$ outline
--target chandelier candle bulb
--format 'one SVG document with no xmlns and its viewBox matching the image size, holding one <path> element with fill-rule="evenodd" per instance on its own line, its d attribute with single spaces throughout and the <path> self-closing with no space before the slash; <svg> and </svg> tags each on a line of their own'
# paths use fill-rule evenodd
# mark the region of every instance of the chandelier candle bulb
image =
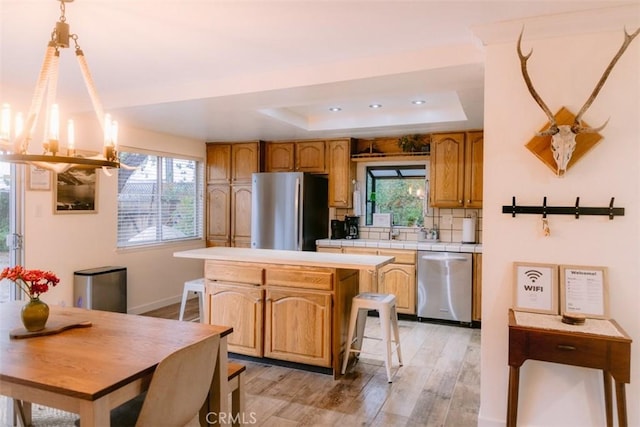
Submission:
<svg viewBox="0 0 640 427">
<path fill-rule="evenodd" d="M 2 107 L 1 115 L 0 120 L 0 140 L 10 141 L 11 113 L 11 109 L 9 104 L 5 103 Z"/>
<path fill-rule="evenodd" d="M 70 156 L 74 156 L 75 154 L 75 138 L 74 123 L 72 119 L 69 119 L 68 122 L 67 136 L 68 142 L 67 155 Z"/>
</svg>

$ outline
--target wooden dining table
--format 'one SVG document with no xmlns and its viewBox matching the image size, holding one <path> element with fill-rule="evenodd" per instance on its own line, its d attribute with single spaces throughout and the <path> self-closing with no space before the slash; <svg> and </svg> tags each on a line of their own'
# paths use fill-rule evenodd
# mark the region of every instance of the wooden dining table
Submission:
<svg viewBox="0 0 640 427">
<path fill-rule="evenodd" d="M 207 414 L 228 414 L 227 367 L 227 336 L 233 329 L 229 327 L 70 307 L 51 306 L 47 328 L 71 323 L 90 322 L 91 326 L 71 329 L 52 335 L 23 338 L 10 338 L 11 332 L 21 328 L 20 310 L 24 302 L 0 302 L 0 394 L 19 401 L 39 404 L 79 414 L 82 426 L 110 426 L 110 410 L 138 395 L 147 389 L 158 363 L 168 355 L 193 343 L 219 336 L 220 340 L 215 370 L 209 395 L 200 412 L 201 425 L 206 425 Z"/>
</svg>

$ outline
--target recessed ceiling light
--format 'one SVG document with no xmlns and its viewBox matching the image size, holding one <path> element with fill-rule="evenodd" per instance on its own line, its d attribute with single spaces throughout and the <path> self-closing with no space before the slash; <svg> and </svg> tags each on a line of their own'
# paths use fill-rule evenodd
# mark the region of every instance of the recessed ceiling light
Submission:
<svg viewBox="0 0 640 427">
<path fill-rule="evenodd" d="M 373 103 L 375 104 L 370 104 L 369 107 L 374 109 L 381 108 L 382 106 L 381 104 Z"/>
<path fill-rule="evenodd" d="M 329 111 L 335 112 L 338 112 L 342 110 L 341 107 L 331 107 L 330 106 Z"/>
<path fill-rule="evenodd" d="M 423 104 L 427 102 L 424 100 L 413 100 L 412 103 L 416 105 L 421 105 Z"/>
</svg>

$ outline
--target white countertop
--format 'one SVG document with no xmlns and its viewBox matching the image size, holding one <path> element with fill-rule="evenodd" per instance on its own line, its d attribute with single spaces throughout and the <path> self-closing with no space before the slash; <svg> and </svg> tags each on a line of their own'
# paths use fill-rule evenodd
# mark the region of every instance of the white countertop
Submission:
<svg viewBox="0 0 640 427">
<path fill-rule="evenodd" d="M 322 239 L 316 241 L 316 245 L 321 246 L 340 247 L 384 248 L 399 249 L 453 252 L 482 253 L 482 244 L 470 244 L 450 242 L 407 241 L 395 240 L 381 240 L 359 239 Z"/>
<path fill-rule="evenodd" d="M 223 247 L 212 247 L 183 251 L 173 253 L 174 257 L 209 260 L 252 262 L 269 264 L 292 265 L 322 267 L 348 269 L 367 270 L 376 269 L 394 261 L 395 257 L 387 256 L 331 253 L 304 251 L 293 251 Z"/>
</svg>

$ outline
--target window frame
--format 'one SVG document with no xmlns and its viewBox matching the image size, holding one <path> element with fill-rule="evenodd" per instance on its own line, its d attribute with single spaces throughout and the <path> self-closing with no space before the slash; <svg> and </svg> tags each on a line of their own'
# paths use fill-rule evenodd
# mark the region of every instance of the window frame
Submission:
<svg viewBox="0 0 640 427">
<path fill-rule="evenodd" d="M 205 184 L 204 175 L 205 166 L 203 158 L 180 154 L 126 147 L 120 149 L 121 161 L 124 153 L 128 153 L 156 157 L 156 176 L 154 182 L 155 190 L 152 197 L 158 200 L 162 200 L 165 181 L 163 171 L 166 159 L 194 162 L 195 166 L 194 176 L 195 180 L 195 194 L 193 194 L 195 206 L 193 206 L 195 234 L 183 237 L 166 238 L 162 236 L 162 229 L 160 229 L 160 238 L 132 243 L 122 244 L 121 239 L 121 188 L 120 173 L 123 169 L 118 171 L 117 204 L 117 229 L 116 246 L 117 250 L 128 250 L 149 247 L 165 246 L 179 244 L 191 241 L 203 241 L 205 237 L 204 225 L 204 188 Z M 155 208 L 159 224 L 162 224 L 164 204 L 159 202 Z M 132 173 L 121 187 L 124 188 L 129 178 L 133 175 Z M 127 162 L 122 161 L 123 165 Z M 156 223 L 155 227 L 160 226 Z"/>
</svg>

